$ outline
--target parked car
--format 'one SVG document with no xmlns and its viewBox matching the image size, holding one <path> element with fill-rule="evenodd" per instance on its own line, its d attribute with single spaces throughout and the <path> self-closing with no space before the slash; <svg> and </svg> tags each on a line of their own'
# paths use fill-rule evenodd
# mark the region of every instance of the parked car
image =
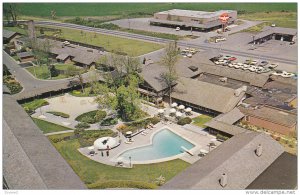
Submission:
<svg viewBox="0 0 300 195">
<path fill-rule="evenodd" d="M 180 27 L 176 27 L 175 31 L 176 29 L 176 31 L 180 31 Z"/>
<path fill-rule="evenodd" d="M 273 69 L 277 67 L 278 65 L 279 64 L 272 63 L 268 65 L 268 67 Z"/>
<path fill-rule="evenodd" d="M 215 43 L 217 43 L 221 41 L 226 41 L 226 38 L 224 37 L 220 37 L 215 39 Z"/>
<path fill-rule="evenodd" d="M 260 65 L 263 66 L 267 65 L 269 63 L 266 61 L 261 61 Z"/>
<path fill-rule="evenodd" d="M 228 59 L 231 61 L 233 61 L 237 59 L 238 58 L 232 57 Z"/>
</svg>

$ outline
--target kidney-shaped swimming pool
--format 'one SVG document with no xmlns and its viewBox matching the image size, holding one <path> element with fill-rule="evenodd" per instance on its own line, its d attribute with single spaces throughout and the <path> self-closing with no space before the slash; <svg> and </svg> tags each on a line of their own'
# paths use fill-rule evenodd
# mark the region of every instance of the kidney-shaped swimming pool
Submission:
<svg viewBox="0 0 300 195">
<path fill-rule="evenodd" d="M 162 130 L 158 132 L 153 136 L 152 143 L 151 145 L 136 148 L 128 150 L 119 155 L 119 157 L 124 157 L 122 158 L 129 159 L 130 156 L 133 162 L 136 161 L 144 161 L 155 160 L 174 156 L 179 154 L 183 152 L 182 146 L 188 150 L 189 150 L 195 146 L 196 145 L 194 145 L 178 135 L 174 133 L 168 129 L 162 129 Z"/>
</svg>

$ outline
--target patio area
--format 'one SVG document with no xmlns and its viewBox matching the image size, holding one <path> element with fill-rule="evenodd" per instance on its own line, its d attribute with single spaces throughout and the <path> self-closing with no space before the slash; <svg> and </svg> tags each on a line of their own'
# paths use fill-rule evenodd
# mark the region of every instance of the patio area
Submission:
<svg viewBox="0 0 300 195">
<path fill-rule="evenodd" d="M 100 163 L 109 165 L 113 166 L 117 166 L 127 168 L 132 168 L 132 164 L 148 164 L 155 163 L 177 159 L 178 158 L 192 164 L 193 163 L 200 159 L 210 151 L 217 147 L 221 142 L 216 141 L 214 136 L 210 135 L 201 128 L 194 126 L 199 131 L 192 130 L 176 124 L 169 122 L 159 122 L 154 128 L 145 130 L 145 134 L 140 133 L 132 138 L 133 142 L 128 142 L 127 138 L 120 134 L 121 135 L 117 138 L 120 144 L 116 147 L 109 150 L 109 156 L 107 156 L 106 149 L 102 152 L 90 147 L 87 147 L 78 149 L 80 153 L 91 159 Z M 144 146 L 151 145 L 153 136 L 158 132 L 166 128 L 170 130 L 186 140 L 190 142 L 196 146 L 187 151 L 182 151 L 182 153 L 177 155 L 165 158 L 148 161 L 134 161 L 134 158 L 128 159 L 124 159 L 120 160 L 119 155 L 128 150 L 139 147 Z M 214 147 L 209 146 L 213 139 Z M 92 155 L 90 154 L 93 149 Z"/>
</svg>

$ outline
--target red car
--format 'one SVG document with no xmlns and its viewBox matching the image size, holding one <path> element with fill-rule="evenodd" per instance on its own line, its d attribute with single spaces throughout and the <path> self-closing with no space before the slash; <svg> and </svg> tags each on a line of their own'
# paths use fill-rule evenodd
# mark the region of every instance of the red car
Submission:
<svg viewBox="0 0 300 195">
<path fill-rule="evenodd" d="M 237 59 L 238 58 L 232 57 L 227 60 L 233 61 Z"/>
</svg>

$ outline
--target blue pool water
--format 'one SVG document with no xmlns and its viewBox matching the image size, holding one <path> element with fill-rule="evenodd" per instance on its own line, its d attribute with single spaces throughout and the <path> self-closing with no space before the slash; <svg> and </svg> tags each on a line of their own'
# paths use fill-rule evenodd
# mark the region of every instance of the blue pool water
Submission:
<svg viewBox="0 0 300 195">
<path fill-rule="evenodd" d="M 194 145 L 176 134 L 171 131 L 167 129 L 163 129 L 155 134 L 152 141 L 152 145 L 137 148 L 126 151 L 119 156 L 126 158 L 124 159 L 129 159 L 130 156 L 132 161 L 142 161 L 159 159 L 173 156 L 179 154 L 183 152 L 181 146 L 183 146 L 188 150 L 194 147 Z"/>
</svg>

